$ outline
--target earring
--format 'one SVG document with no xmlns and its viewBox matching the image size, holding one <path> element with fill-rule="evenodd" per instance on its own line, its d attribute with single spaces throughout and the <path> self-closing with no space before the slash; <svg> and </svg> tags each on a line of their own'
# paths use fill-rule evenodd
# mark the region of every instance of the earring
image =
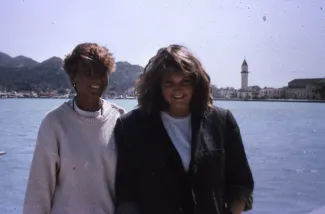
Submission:
<svg viewBox="0 0 325 214">
<path fill-rule="evenodd" d="M 72 82 L 72 86 L 75 88 L 76 87 L 76 83 L 74 82 Z"/>
</svg>

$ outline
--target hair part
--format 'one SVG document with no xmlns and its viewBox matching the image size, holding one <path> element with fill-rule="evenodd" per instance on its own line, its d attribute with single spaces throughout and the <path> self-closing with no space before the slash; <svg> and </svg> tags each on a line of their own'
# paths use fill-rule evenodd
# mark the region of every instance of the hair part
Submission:
<svg viewBox="0 0 325 214">
<path fill-rule="evenodd" d="M 138 101 L 138 106 L 144 110 L 147 114 L 158 112 L 165 109 L 168 105 L 163 97 L 161 89 L 161 83 L 164 76 L 169 74 L 172 72 L 180 72 L 192 78 L 194 90 L 190 105 L 191 111 L 202 112 L 212 106 L 212 94 L 210 86 L 210 78 L 197 58 L 185 47 L 180 45 L 175 44 L 159 49 L 156 55 L 150 59 L 143 72 L 136 83 L 135 90 Z"/>
<path fill-rule="evenodd" d="M 76 74 L 79 60 L 86 59 L 90 60 L 93 62 L 103 65 L 107 70 L 109 74 L 115 71 L 115 60 L 112 53 L 105 47 L 99 45 L 95 43 L 81 43 L 76 46 L 71 53 L 67 54 L 65 58 L 62 66 L 63 68 L 70 78 Z"/>
</svg>

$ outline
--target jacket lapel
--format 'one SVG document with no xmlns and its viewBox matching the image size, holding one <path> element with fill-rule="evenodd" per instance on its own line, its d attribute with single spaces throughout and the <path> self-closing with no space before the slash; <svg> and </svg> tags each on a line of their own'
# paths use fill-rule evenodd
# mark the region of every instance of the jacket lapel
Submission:
<svg viewBox="0 0 325 214">
<path fill-rule="evenodd" d="M 173 160 L 171 165 L 175 166 L 175 165 L 179 166 L 180 169 L 185 172 L 184 166 L 183 166 L 181 158 L 168 133 L 164 126 L 163 122 L 159 113 L 158 113 L 154 115 L 152 122 L 153 123 L 149 125 L 152 127 L 152 131 L 155 132 L 155 136 L 158 138 L 156 140 L 159 145 L 157 145 L 159 149 L 160 150 L 156 152 L 159 154 L 162 154 L 161 161 L 168 165 L 168 163 L 172 160 Z"/>
<path fill-rule="evenodd" d="M 196 173 L 197 169 L 197 165 L 198 161 L 202 155 L 203 151 L 202 139 L 202 131 L 204 127 L 204 117 L 203 117 L 200 115 L 196 114 L 192 114 L 191 122 L 192 128 L 191 148 L 191 159 L 190 163 L 189 172 L 193 175 Z"/>
<path fill-rule="evenodd" d="M 216 134 L 217 130 L 210 130 L 213 128 L 210 123 L 211 117 L 210 119 L 211 114 L 210 111 L 206 110 L 202 115 L 192 115 L 192 135 L 191 154 L 190 171 L 195 174 L 196 173 L 198 164 L 201 158 L 205 156 L 209 155 L 210 152 L 214 150 L 215 146 L 215 141 L 219 139 L 213 139 L 212 135 Z"/>
</svg>

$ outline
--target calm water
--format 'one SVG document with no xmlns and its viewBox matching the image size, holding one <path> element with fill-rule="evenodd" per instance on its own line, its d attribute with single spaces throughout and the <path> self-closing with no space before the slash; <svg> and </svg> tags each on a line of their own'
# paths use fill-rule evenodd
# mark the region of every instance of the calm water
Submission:
<svg viewBox="0 0 325 214">
<path fill-rule="evenodd" d="M 276 214 L 304 214 L 321 207 L 325 206 L 325 104 L 299 103 L 238 102 L 222 101 L 217 101 L 215 104 L 232 110 L 241 128 L 246 149 L 253 172 L 256 184 L 254 209 L 251 214 L 269 213 Z M 0 150 L 4 150 L 8 153 L 0 158 L 0 214 L 22 214 L 22 205 L 37 132 L 40 122 L 46 112 L 61 104 L 65 100 L 45 99 L 0 99 Z M 137 103 L 133 100 L 113 100 L 118 104 L 130 111 Z"/>
</svg>

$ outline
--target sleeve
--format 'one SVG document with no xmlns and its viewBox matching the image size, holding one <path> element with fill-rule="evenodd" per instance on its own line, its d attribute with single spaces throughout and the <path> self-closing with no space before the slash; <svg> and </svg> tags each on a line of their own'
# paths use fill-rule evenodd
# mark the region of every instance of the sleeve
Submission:
<svg viewBox="0 0 325 214">
<path fill-rule="evenodd" d="M 117 164 L 115 184 L 116 214 L 135 214 L 139 213 L 139 211 L 136 202 L 134 189 L 135 185 L 133 181 L 135 177 L 134 174 L 133 168 L 131 164 L 131 150 L 129 142 L 125 139 L 125 133 L 126 133 L 123 129 L 123 124 L 121 120 L 122 119 L 118 119 L 114 131 L 115 141 L 117 148 Z"/>
<path fill-rule="evenodd" d="M 230 204 L 235 201 L 240 200 L 245 200 L 245 207 L 244 211 L 252 210 L 253 198 L 254 182 L 251 170 L 248 162 L 243 143 L 239 127 L 232 113 L 228 109 L 227 114 L 226 126 L 225 145 L 225 150 L 226 154 L 225 161 L 225 181 L 226 185 L 225 189 L 226 199 L 226 203 Z"/>
<path fill-rule="evenodd" d="M 56 184 L 57 171 L 59 166 L 59 157 L 58 152 L 57 139 L 53 128 L 51 125 L 51 121 L 48 114 L 42 121 L 39 129 L 35 148 L 32 161 L 30 170 L 29 175 L 23 208 L 23 214 L 46 214 L 50 213 L 51 207 L 51 203 L 53 195 L 55 190 Z"/>
</svg>

